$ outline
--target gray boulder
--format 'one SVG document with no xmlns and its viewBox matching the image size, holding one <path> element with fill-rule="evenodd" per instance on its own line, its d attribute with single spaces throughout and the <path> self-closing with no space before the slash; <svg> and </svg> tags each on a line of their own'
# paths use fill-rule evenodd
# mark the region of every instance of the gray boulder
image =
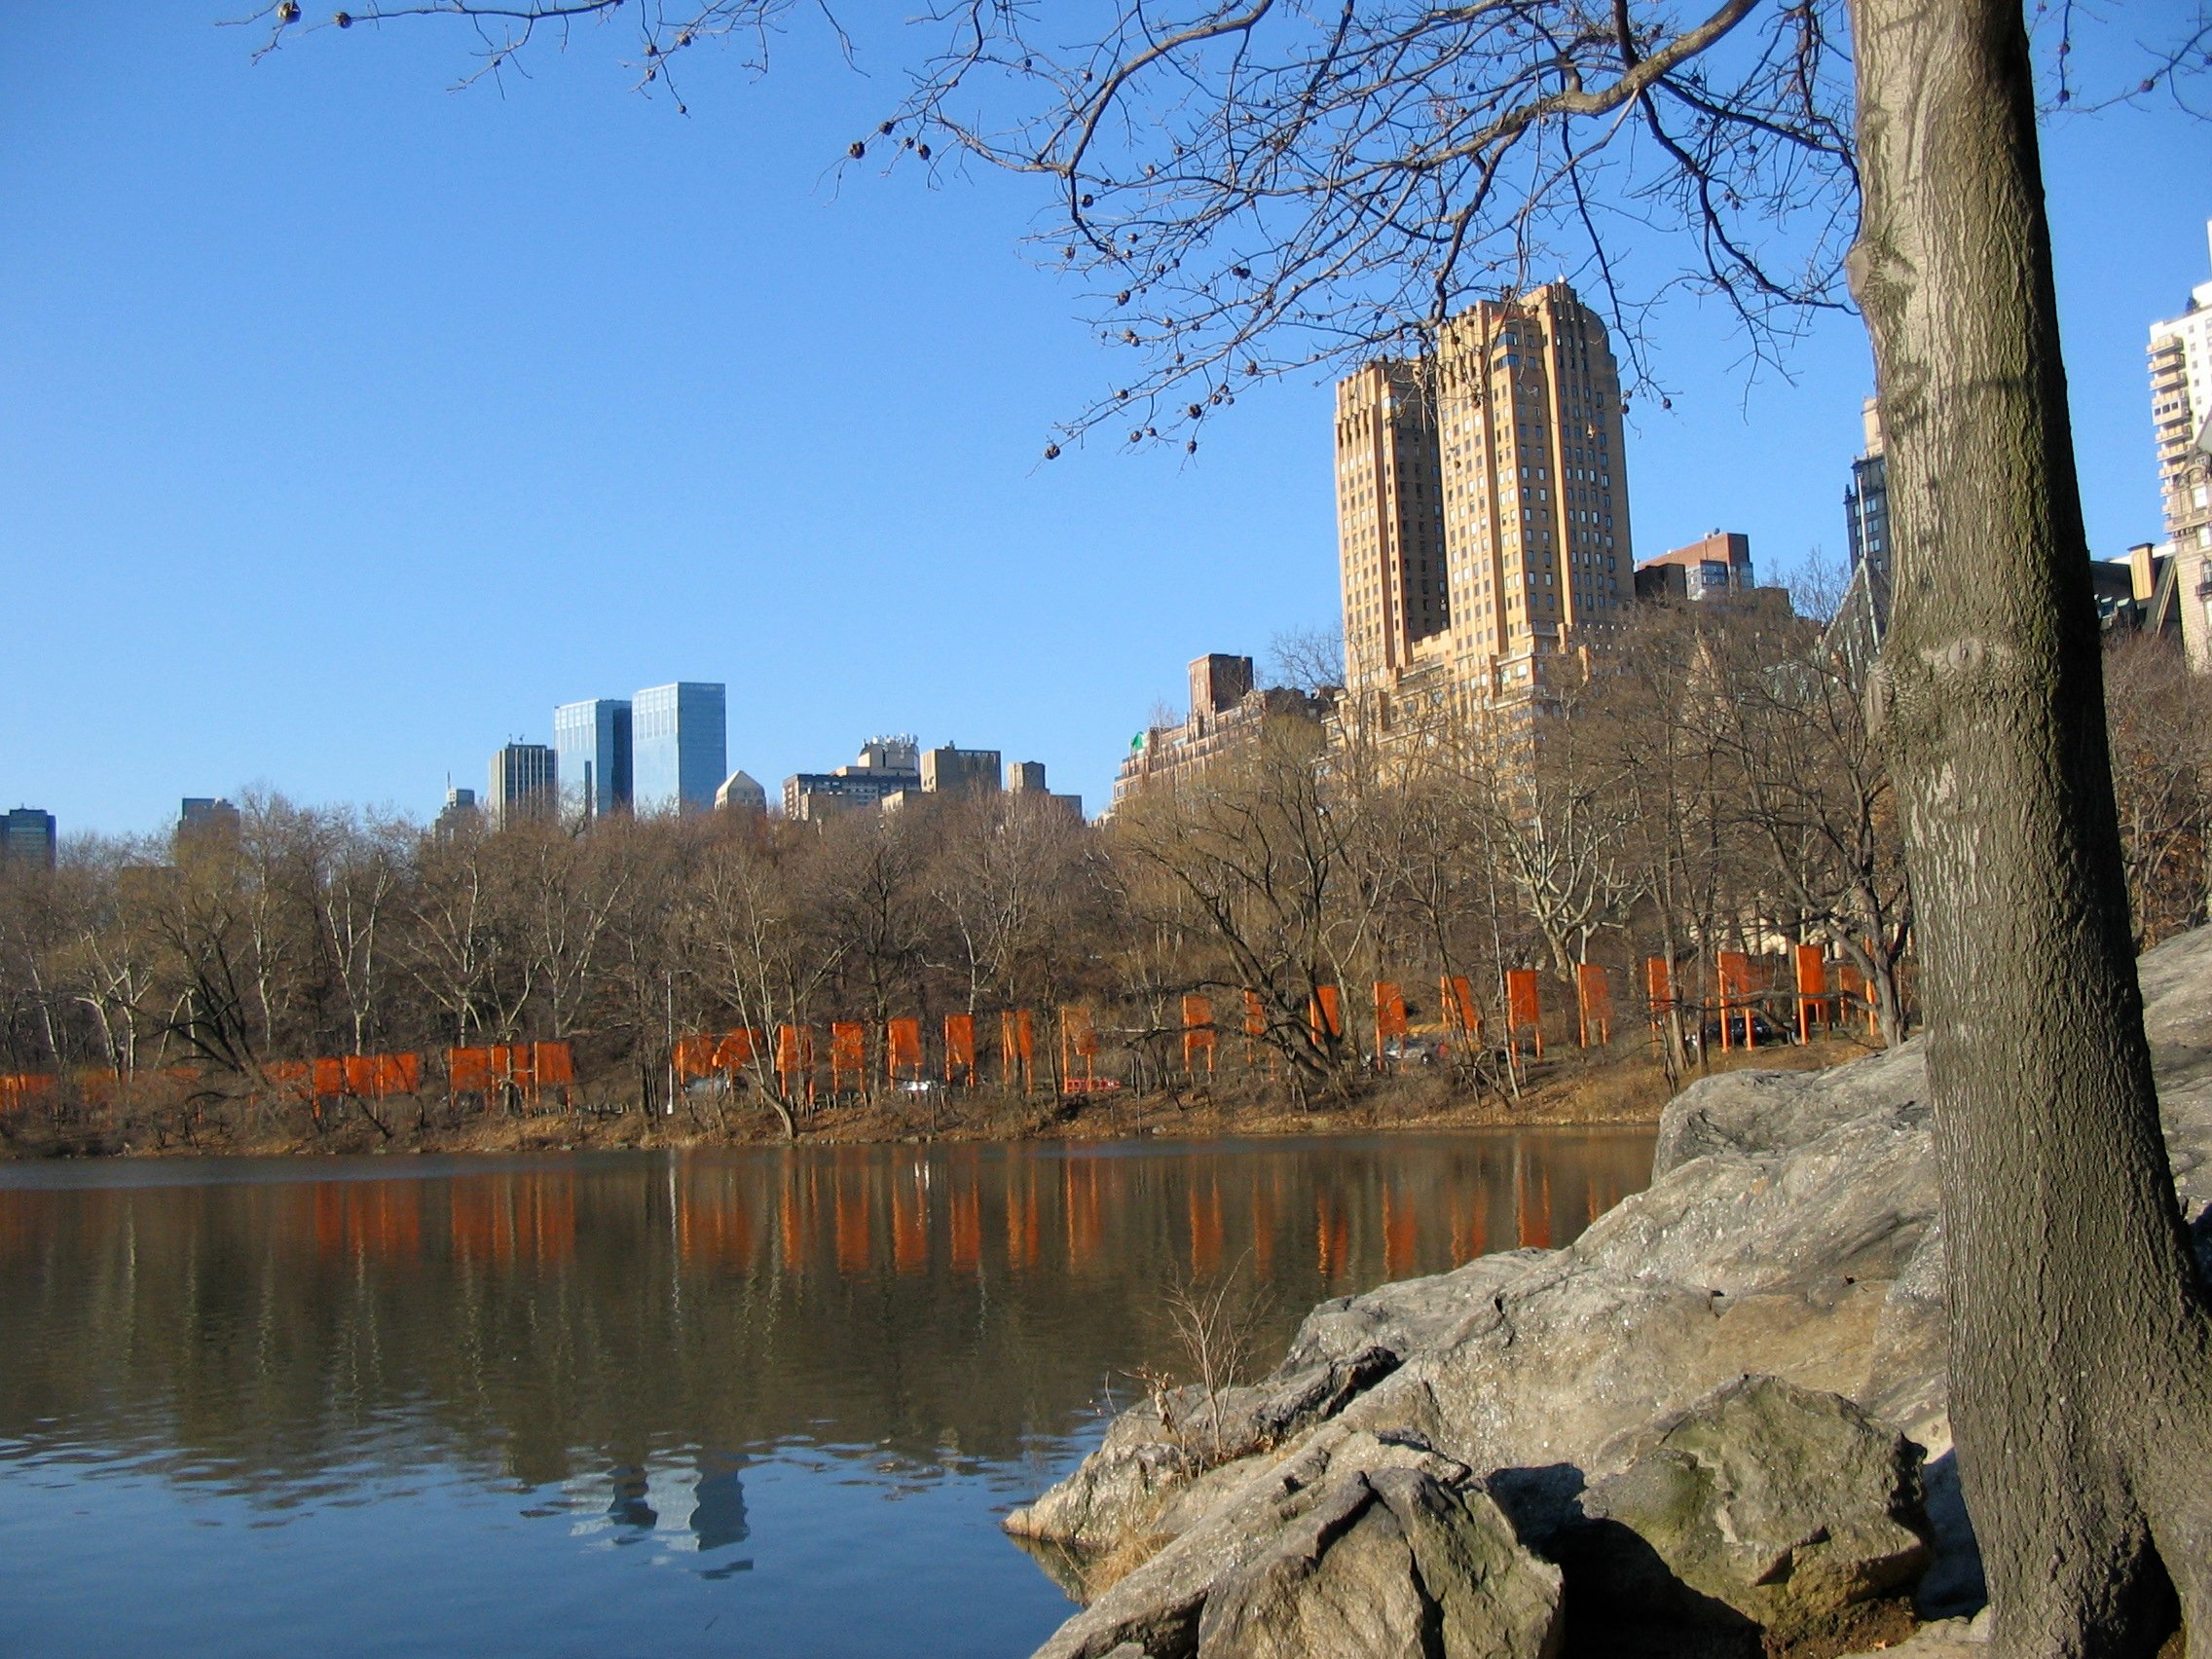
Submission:
<svg viewBox="0 0 2212 1659">
<path fill-rule="evenodd" d="M 1749 1377 L 1723 1386 L 1670 1423 L 1628 1468 L 1594 1485 L 1582 1497 L 1585 1516 L 1615 1522 L 1641 1539 L 1680 1583 L 1783 1637 L 1828 1623 L 1854 1604 L 1910 1590 L 1931 1559 L 1922 1501 L 1919 1447 L 1834 1394 L 1810 1391 L 1770 1377 Z"/>
<path fill-rule="evenodd" d="M 1216 1403 L 1195 1385 L 1126 1411 L 1111 1424 L 1104 1444 L 1068 1478 L 1028 1506 L 1011 1511 L 1002 1524 L 1010 1533 L 1077 1550 L 1113 1550 L 1148 1533 L 1171 1535 L 1182 1528 L 1163 1519 L 1172 1504 L 1189 1497 L 1189 1488 L 1223 1486 L 1222 1469 L 1289 1441 L 1308 1425 L 1335 1416 L 1351 1398 L 1398 1367 L 1399 1353 L 1371 1341 L 1318 1356 L 1304 1366 L 1279 1368 L 1264 1385 L 1228 1387 Z"/>
<path fill-rule="evenodd" d="M 1481 1492 L 1443 1483 L 1419 1468 L 1350 1474 L 1321 1490 L 1262 1554 L 1215 1583 L 1199 1622 L 1198 1659 L 1334 1659 L 1356 1654 L 1378 1659 L 1551 1659 L 1561 1638 L 1561 1574 L 1524 1549 L 1502 1512 Z"/>
</svg>

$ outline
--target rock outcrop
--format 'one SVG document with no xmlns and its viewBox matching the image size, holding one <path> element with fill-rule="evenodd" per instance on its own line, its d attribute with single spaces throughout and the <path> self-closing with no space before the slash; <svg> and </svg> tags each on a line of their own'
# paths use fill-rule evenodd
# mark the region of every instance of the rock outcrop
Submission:
<svg viewBox="0 0 2212 1659">
<path fill-rule="evenodd" d="M 1769 1629 L 1841 1603 L 1916 1588 L 1928 1616 L 1970 1614 L 1980 1603 L 1979 1573 L 1949 1451 L 1941 1242 L 1920 1043 L 1824 1073 L 1730 1073 L 1695 1084 L 1666 1111 L 1650 1187 L 1602 1217 L 1568 1248 L 1488 1256 L 1455 1272 L 1324 1304 L 1308 1317 L 1273 1375 L 1222 1400 L 1220 1444 L 1192 1438 L 1195 1397 L 1125 1413 L 1082 1469 L 1009 1521 L 1010 1529 L 1129 1567 L 1040 1651 L 1040 1659 L 1295 1653 L 1351 1585 L 1432 1631 L 1450 1604 L 1434 1538 L 1493 1540 L 1488 1515 L 1503 1515 L 1522 1549 L 1567 1566 L 1563 1595 L 1572 1629 L 1581 1576 L 1640 1567 L 1723 1618 Z M 2212 929 L 2146 955 L 2141 974 L 2176 1186 L 2212 1272 Z M 1834 1486 L 1823 1495 L 1785 1465 L 1817 1444 Z M 1924 1503 L 1905 1472 L 1914 1456 L 1926 1456 Z M 1525 1606 L 1518 1589 L 1468 1621 Z"/>
<path fill-rule="evenodd" d="M 1758 1627 L 1782 1637 L 1829 1626 L 1851 1606 L 1912 1589 L 1930 1562 L 1918 1446 L 1835 1394 L 1809 1391 L 1771 1378 L 1748 1378 L 1724 1386 L 1672 1421 L 1626 1469 L 1593 1485 L 1582 1496 L 1581 1513 L 1593 1523 L 1614 1522 L 1646 1544 L 1676 1583 L 1732 1608 Z"/>
</svg>

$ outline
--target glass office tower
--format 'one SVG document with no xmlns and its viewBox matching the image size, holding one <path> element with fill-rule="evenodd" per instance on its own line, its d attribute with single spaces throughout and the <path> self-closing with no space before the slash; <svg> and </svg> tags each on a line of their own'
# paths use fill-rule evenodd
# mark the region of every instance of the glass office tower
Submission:
<svg viewBox="0 0 2212 1659">
<path fill-rule="evenodd" d="M 554 713 L 554 741 L 566 813 L 594 819 L 630 806 L 633 793 L 633 704 L 623 699 L 593 699 L 558 706 Z"/>
<path fill-rule="evenodd" d="M 679 682 L 639 691 L 632 700 L 632 756 L 633 799 L 638 812 L 712 810 L 716 793 L 726 776 L 725 686 L 720 683 Z"/>
</svg>

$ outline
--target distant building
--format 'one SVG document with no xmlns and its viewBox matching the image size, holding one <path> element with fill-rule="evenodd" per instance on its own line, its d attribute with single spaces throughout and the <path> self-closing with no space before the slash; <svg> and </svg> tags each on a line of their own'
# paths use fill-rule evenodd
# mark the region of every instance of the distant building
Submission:
<svg viewBox="0 0 2212 1659">
<path fill-rule="evenodd" d="M 1852 464 L 1852 479 L 1844 498 L 1849 572 L 1846 590 L 1825 634 L 1828 648 L 1846 659 L 1857 672 L 1865 670 L 1878 654 L 1888 628 L 1892 588 L 1892 544 L 1887 497 L 1886 455 L 1878 402 L 1870 397 L 1862 404 L 1865 450 Z"/>
<path fill-rule="evenodd" d="M 554 710 L 554 746 L 564 792 L 564 808 L 585 818 L 596 818 L 630 808 L 633 793 L 633 705 L 629 700 L 601 698 L 564 704 Z"/>
<path fill-rule="evenodd" d="M 816 821 L 862 806 L 876 807 L 886 799 L 922 789 L 918 740 L 910 735 L 872 737 L 864 744 L 855 762 L 827 773 L 798 773 L 785 779 L 782 792 L 784 816 L 794 821 Z"/>
<path fill-rule="evenodd" d="M 1864 451 L 1852 464 L 1852 478 L 1844 498 L 1848 553 L 1851 571 L 1865 564 L 1886 589 L 1891 577 L 1891 550 L 1883 429 L 1877 401 L 1869 396 L 1862 404 Z"/>
<path fill-rule="evenodd" d="M 1112 801 L 1116 808 L 1137 791 L 1156 785 L 1178 786 L 1198 777 L 1210 764 L 1254 743 L 1269 719 L 1323 719 L 1331 710 L 1329 700 L 1287 688 L 1254 689 L 1252 658 L 1213 654 L 1194 660 L 1188 672 L 1192 705 L 1182 723 L 1150 727 L 1134 738 L 1117 775 Z"/>
<path fill-rule="evenodd" d="M 717 792 L 728 774 L 726 751 L 726 689 L 722 683 L 678 682 L 639 691 L 633 698 L 633 802 L 640 813 L 710 810 Z"/>
<path fill-rule="evenodd" d="M 556 752 L 550 746 L 511 742 L 494 755 L 489 765 L 486 804 L 492 828 L 500 829 L 525 817 L 554 812 L 559 798 Z"/>
<path fill-rule="evenodd" d="M 38 809 L 18 807 L 0 817 L 0 866 L 53 869 L 56 862 L 56 821 L 51 813 Z"/>
<path fill-rule="evenodd" d="M 2212 672 L 2212 280 L 2194 287 L 2189 307 L 2180 316 L 2155 323 L 2150 330 L 2149 360 L 2155 431 L 2168 554 L 2176 563 L 2184 641 L 2194 668 Z"/>
<path fill-rule="evenodd" d="M 444 807 L 432 825 L 433 833 L 439 840 L 448 840 L 479 821 L 476 792 L 468 788 L 448 786 Z"/>
<path fill-rule="evenodd" d="M 235 836 L 241 829 L 241 819 L 239 809 L 227 799 L 210 797 L 182 797 L 177 834 L 190 834 L 205 831 L 226 832 Z"/>
<path fill-rule="evenodd" d="M 1067 814 L 1080 823 L 1083 817 L 1081 794 L 1051 793 L 1047 784 L 1045 763 L 1036 761 L 1014 762 L 1008 769 L 1007 792 L 1013 795 L 1042 799 Z"/>
<path fill-rule="evenodd" d="M 1751 590 L 1755 584 L 1748 535 L 1715 531 L 1702 539 L 1638 566 L 1633 575 L 1637 599 L 1701 602 L 1713 597 Z"/>
<path fill-rule="evenodd" d="M 2092 561 L 2092 582 L 2102 629 L 2109 633 L 2148 633 L 2170 637 L 2178 643 L 2182 638 L 2182 608 L 2178 578 L 2178 562 L 2148 542 L 2131 547 L 2124 559 Z"/>
<path fill-rule="evenodd" d="M 765 814 L 767 803 L 765 792 L 761 785 L 741 769 L 730 774 L 716 792 L 715 805 L 718 810 L 733 809 L 758 814 Z"/>
<path fill-rule="evenodd" d="M 1428 359 L 1369 364 L 1336 386 L 1335 454 L 1346 691 L 1363 728 L 1386 737 L 1419 731 L 1422 711 L 1459 703 L 1525 702 L 1540 690 L 1550 663 L 1572 648 L 1577 632 L 1625 622 L 1631 594 L 1632 554 L 1619 375 L 1604 321 L 1563 281 L 1503 301 L 1480 301 L 1445 320 Z"/>
<path fill-rule="evenodd" d="M 1000 751 L 967 750 L 947 745 L 924 752 L 920 758 L 921 790 L 926 793 L 971 796 L 1001 792 L 1002 758 Z"/>
</svg>

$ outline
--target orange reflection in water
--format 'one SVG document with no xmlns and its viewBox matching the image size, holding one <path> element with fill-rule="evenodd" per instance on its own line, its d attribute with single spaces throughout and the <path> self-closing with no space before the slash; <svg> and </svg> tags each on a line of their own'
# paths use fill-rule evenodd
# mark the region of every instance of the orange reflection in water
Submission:
<svg viewBox="0 0 2212 1659">
<path fill-rule="evenodd" d="M 980 1193 L 973 1155 L 955 1161 L 950 1171 L 951 1192 L 950 1210 L 950 1264 L 957 1272 L 975 1273 L 980 1266 L 981 1233 Z"/>
<path fill-rule="evenodd" d="M 852 1276 L 866 1273 L 871 1255 L 868 1196 L 866 1170 L 843 1167 L 836 1172 L 833 1194 L 833 1223 L 838 1272 Z M 838 1161 L 849 1165 L 850 1161 L 841 1155 Z"/>
<path fill-rule="evenodd" d="M 1272 1195 L 1264 1189 L 1255 1178 L 1250 1194 L 1250 1220 L 1254 1272 L 1264 1282 L 1272 1268 L 1274 1214 Z"/>
<path fill-rule="evenodd" d="M 421 1190 L 410 1181 L 321 1182 L 313 1189 L 313 1232 L 318 1251 L 327 1255 L 419 1258 L 422 1250 Z"/>
<path fill-rule="evenodd" d="M 1098 1160 L 1086 1160 L 1079 1162 L 1072 1160 L 1062 1163 L 1063 1209 L 1069 1265 L 1079 1269 L 1097 1255 L 1102 1236 L 1102 1224 Z"/>
<path fill-rule="evenodd" d="M 1412 1273 L 1417 1259 L 1418 1224 L 1416 1207 L 1411 1199 L 1392 1182 L 1383 1188 L 1383 1218 L 1384 1269 L 1386 1277 L 1393 1279 L 1404 1277 Z"/>
<path fill-rule="evenodd" d="M 1010 1264 L 1022 1267 L 1036 1267 L 1041 1255 L 1040 1219 L 1034 1164 L 1025 1161 L 1017 1172 L 1010 1167 L 1007 1177 L 1007 1245 Z"/>
<path fill-rule="evenodd" d="M 915 1164 L 894 1174 L 892 1185 L 894 1258 L 896 1271 L 903 1274 L 926 1271 L 929 1259 L 927 1201 L 924 1165 Z"/>
<path fill-rule="evenodd" d="M 449 1207 L 449 1231 L 455 1255 L 461 1259 L 496 1262 L 567 1260 L 573 1255 L 575 1225 L 573 1186 L 569 1180 L 510 1177 L 459 1182 L 453 1187 Z"/>
<path fill-rule="evenodd" d="M 1345 1214 L 1327 1191 L 1316 1193 L 1316 1265 L 1319 1275 L 1325 1279 L 1336 1276 L 1348 1269 L 1350 1225 L 1348 1216 Z"/>
<path fill-rule="evenodd" d="M 753 1255 L 753 1231 L 750 1211 L 731 1181 L 715 1182 L 695 1181 L 685 1188 L 678 1218 L 679 1253 L 690 1263 L 744 1263 Z"/>
<path fill-rule="evenodd" d="M 1191 1246 L 1191 1268 L 1194 1278 L 1202 1278 L 1212 1273 L 1221 1263 L 1225 1232 L 1222 1204 L 1217 1180 L 1208 1179 L 1202 1192 L 1195 1179 L 1187 1192 Z"/>
</svg>

